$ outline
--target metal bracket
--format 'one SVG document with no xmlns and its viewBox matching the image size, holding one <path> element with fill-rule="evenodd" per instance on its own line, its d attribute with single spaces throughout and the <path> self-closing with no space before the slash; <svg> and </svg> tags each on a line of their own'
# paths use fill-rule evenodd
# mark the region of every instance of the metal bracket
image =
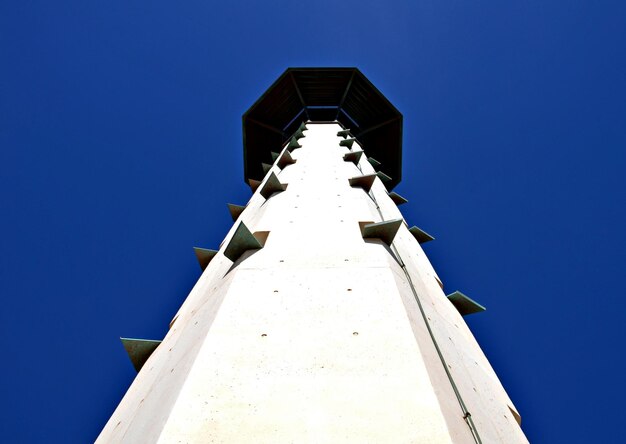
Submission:
<svg viewBox="0 0 626 444">
<path fill-rule="evenodd" d="M 200 266 L 203 271 L 206 269 L 210 262 L 213 258 L 218 252 L 217 250 L 206 249 L 198 247 L 194 247 L 195 254 Z"/>
<path fill-rule="evenodd" d="M 394 192 L 389 192 L 388 195 L 397 206 L 408 202 L 408 200 L 398 194 Z"/>
<path fill-rule="evenodd" d="M 120 338 L 123 345 L 136 371 L 139 372 L 142 367 L 154 351 L 160 345 L 162 341 L 141 339 L 125 338 Z"/>
<path fill-rule="evenodd" d="M 378 161 L 372 157 L 368 157 L 368 160 L 371 165 L 375 168 L 378 168 L 381 164 L 382 163 Z"/>
<path fill-rule="evenodd" d="M 383 183 L 387 183 L 393 180 L 392 179 L 392 178 L 384 173 L 380 171 L 379 171 L 376 173 Z"/>
<path fill-rule="evenodd" d="M 369 192 L 377 176 L 376 174 L 370 174 L 368 175 L 357 176 L 349 179 L 350 186 L 355 187 L 359 187 L 363 188 L 367 192 Z"/>
<path fill-rule="evenodd" d="M 343 137 L 344 139 L 351 135 L 350 130 L 351 129 L 344 129 L 346 130 L 342 130 L 336 133 L 338 137 Z"/>
<path fill-rule="evenodd" d="M 269 232 L 259 232 L 252 234 L 243 222 L 241 222 L 234 233 L 224 251 L 224 255 L 233 262 L 234 262 L 247 251 L 263 248 Z"/>
<path fill-rule="evenodd" d="M 282 155 L 278 161 L 277 166 L 282 169 L 289 165 L 297 163 L 296 162 L 296 161 L 291 155 L 289 151 L 284 151 L 283 155 Z"/>
<path fill-rule="evenodd" d="M 282 184 L 279 180 L 274 172 L 271 172 L 269 178 L 265 182 L 263 186 L 260 191 L 260 194 L 267 200 L 273 193 L 285 191 L 287 187 L 287 184 Z"/>
<path fill-rule="evenodd" d="M 261 183 L 262 182 L 254 179 L 248 179 L 248 183 L 253 193 L 257 190 Z"/>
<path fill-rule="evenodd" d="M 361 157 L 364 152 L 362 150 L 360 151 L 354 151 L 346 153 L 343 157 L 343 160 L 353 162 L 357 166 Z"/>
<path fill-rule="evenodd" d="M 412 226 L 409 230 L 416 240 L 421 244 L 434 240 L 435 238 L 427 233 L 416 226 Z"/>
<path fill-rule="evenodd" d="M 363 239 L 372 238 L 376 238 L 380 239 L 390 247 L 403 221 L 403 219 L 394 219 L 392 220 L 375 223 L 369 222 L 359 222 L 359 223 Z"/>
<path fill-rule="evenodd" d="M 246 207 L 247 206 L 244 206 L 228 203 L 228 208 L 233 221 L 236 221 L 239 217 Z"/>
<path fill-rule="evenodd" d="M 486 310 L 486 308 L 459 291 L 456 291 L 447 296 L 448 300 L 452 303 L 459 312 L 463 316 L 475 313 L 482 312 Z"/>
<path fill-rule="evenodd" d="M 291 151 L 294 149 L 303 147 L 298 143 L 296 137 L 292 137 L 290 140 L 288 146 L 287 144 L 287 148 L 290 152 Z"/>
<path fill-rule="evenodd" d="M 339 143 L 340 146 L 344 146 L 349 148 L 350 150 L 356 139 L 354 138 L 346 138 L 348 139 L 341 140 Z"/>
</svg>

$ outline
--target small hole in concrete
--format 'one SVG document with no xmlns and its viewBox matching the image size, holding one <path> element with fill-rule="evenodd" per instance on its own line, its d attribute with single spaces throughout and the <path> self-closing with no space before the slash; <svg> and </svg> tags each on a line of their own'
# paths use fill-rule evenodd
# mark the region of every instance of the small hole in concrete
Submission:
<svg viewBox="0 0 626 444">
<path fill-rule="evenodd" d="M 272 292 L 277 293 L 278 293 L 278 290 L 275 290 Z"/>
<path fill-rule="evenodd" d="M 260 336 L 262 337 L 266 337 L 268 335 L 264 333 Z"/>
<path fill-rule="evenodd" d="M 280 263 L 281 261 L 281 263 L 285 261 L 283 260 L 279 260 Z"/>
<path fill-rule="evenodd" d="M 344 259 L 344 261 L 349 261 L 349 259 Z"/>
<path fill-rule="evenodd" d="M 353 335 L 355 336 L 358 336 L 359 333 L 355 331 L 354 333 L 353 331 Z"/>
</svg>

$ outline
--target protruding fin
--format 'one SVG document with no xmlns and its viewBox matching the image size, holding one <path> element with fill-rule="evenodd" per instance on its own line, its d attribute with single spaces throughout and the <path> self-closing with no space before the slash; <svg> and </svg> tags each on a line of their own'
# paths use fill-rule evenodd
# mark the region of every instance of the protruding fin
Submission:
<svg viewBox="0 0 626 444">
<path fill-rule="evenodd" d="M 298 130 L 302 131 L 307 130 L 306 123 L 307 122 L 302 122 L 299 127 Z"/>
<path fill-rule="evenodd" d="M 354 138 L 346 138 L 348 139 L 341 140 L 339 143 L 340 146 L 344 146 L 350 148 L 351 148 L 356 139 Z"/>
<path fill-rule="evenodd" d="M 228 203 L 227 205 L 233 221 L 236 221 L 239 217 L 246 207 L 244 206 Z"/>
<path fill-rule="evenodd" d="M 379 167 L 381 164 L 382 163 L 378 161 L 372 157 L 368 157 L 368 159 L 367 159 L 371 165 L 375 168 Z"/>
<path fill-rule="evenodd" d="M 346 153 L 343 158 L 344 161 L 348 161 L 352 162 L 356 165 L 358 165 L 358 163 L 363 153 L 362 149 L 361 151 L 354 151 Z"/>
<path fill-rule="evenodd" d="M 290 151 L 297 148 L 301 148 L 302 146 L 300 145 L 295 137 L 292 137 L 290 140 L 288 146 L 287 144 L 287 149 Z"/>
<path fill-rule="evenodd" d="M 343 137 L 344 139 L 351 135 L 350 133 L 350 129 L 344 129 L 346 130 L 342 130 L 336 133 L 338 137 Z"/>
<path fill-rule="evenodd" d="M 286 150 L 280 158 L 278 162 L 278 167 L 282 169 L 289 165 L 296 163 L 296 160 L 291 156 L 290 152 Z"/>
<path fill-rule="evenodd" d="M 484 311 L 487 309 L 478 303 L 459 291 L 456 291 L 447 296 L 448 300 L 456 307 L 460 314 L 464 316 L 467 315 Z"/>
<path fill-rule="evenodd" d="M 294 134 L 293 136 L 295 139 L 299 139 L 305 137 L 305 136 L 302 129 L 299 128 Z"/>
<path fill-rule="evenodd" d="M 396 205 L 400 205 L 408 202 L 408 200 L 398 194 L 394 192 L 389 192 L 388 195 Z"/>
<path fill-rule="evenodd" d="M 434 240 L 435 238 L 427 233 L 416 226 L 412 226 L 409 230 L 416 240 L 421 244 Z"/>
<path fill-rule="evenodd" d="M 369 174 L 367 175 L 357 176 L 350 179 L 349 180 L 350 185 L 354 187 L 359 187 L 363 188 L 367 192 L 369 192 L 377 176 L 376 174 Z"/>
<path fill-rule="evenodd" d="M 392 179 L 391 177 L 380 171 L 379 172 L 378 170 L 377 175 L 381 180 L 384 183 L 390 182 Z"/>
<path fill-rule="evenodd" d="M 234 263 L 244 252 L 251 250 L 263 248 L 264 242 L 267 237 L 266 232 L 260 232 L 264 235 L 259 238 L 252 234 L 243 222 L 241 222 L 229 242 L 224 251 L 224 255 Z"/>
<path fill-rule="evenodd" d="M 275 162 L 278 157 L 279 157 L 280 153 L 272 152 L 271 153 L 272 161 Z"/>
<path fill-rule="evenodd" d="M 252 179 L 248 179 L 248 182 L 251 189 L 253 193 L 257 190 L 261 183 L 261 181 L 256 180 Z"/>
<path fill-rule="evenodd" d="M 272 165 L 266 163 L 262 163 L 262 167 L 264 174 L 267 174 L 270 170 L 272 167 Z"/>
<path fill-rule="evenodd" d="M 217 253 L 217 250 L 206 249 L 198 247 L 194 247 L 194 251 L 196 255 L 197 259 L 202 270 L 204 271 L 210 262 Z"/>
<path fill-rule="evenodd" d="M 435 278 L 433 279 L 435 279 L 439 286 L 443 291 L 444 287 L 444 286 L 442 282 L 436 274 L 432 276 Z"/>
<path fill-rule="evenodd" d="M 362 235 L 364 239 L 371 238 L 376 238 L 380 239 L 389 246 L 391 245 L 402 223 L 403 219 L 395 219 L 391 220 L 374 223 L 370 222 L 361 222 L 359 223 Z"/>
<path fill-rule="evenodd" d="M 269 178 L 265 182 L 261 190 L 260 189 L 260 193 L 266 200 L 275 192 L 282 192 L 287 188 L 287 184 L 281 184 L 278 178 L 274 172 L 271 172 Z"/>
<path fill-rule="evenodd" d="M 120 338 L 123 345 L 136 371 L 139 372 L 146 361 L 162 341 L 141 339 L 124 338 Z"/>
</svg>

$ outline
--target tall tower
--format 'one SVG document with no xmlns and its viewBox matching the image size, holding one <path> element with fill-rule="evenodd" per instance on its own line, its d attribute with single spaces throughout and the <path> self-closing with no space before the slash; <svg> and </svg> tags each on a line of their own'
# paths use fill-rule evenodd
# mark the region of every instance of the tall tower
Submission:
<svg viewBox="0 0 626 444">
<path fill-rule="evenodd" d="M 391 190 L 400 181 L 402 116 L 357 69 L 288 69 L 243 116 L 244 150 L 244 176 L 254 192 L 246 206 L 229 205 L 234 224 L 218 250 L 195 249 L 204 272 L 173 320 L 163 341 L 122 339 L 139 373 L 98 438 L 98 442 L 153 443 L 526 443 L 517 412 L 462 317 L 485 309 L 459 291 L 446 296 L 442 284 L 419 244 L 434 239 L 424 231 L 406 223 L 397 206 L 407 201 Z"/>
</svg>

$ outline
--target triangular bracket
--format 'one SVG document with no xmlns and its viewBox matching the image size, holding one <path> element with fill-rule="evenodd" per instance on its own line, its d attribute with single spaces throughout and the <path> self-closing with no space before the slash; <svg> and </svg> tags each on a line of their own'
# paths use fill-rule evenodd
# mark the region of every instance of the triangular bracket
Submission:
<svg viewBox="0 0 626 444">
<path fill-rule="evenodd" d="M 370 222 L 359 222 L 359 223 L 363 239 L 377 238 L 382 240 L 387 245 L 390 247 L 402 223 L 403 219 L 395 219 L 391 220 L 374 223 Z"/>
<path fill-rule="evenodd" d="M 486 308 L 459 291 L 456 291 L 447 296 L 448 300 L 452 303 L 462 316 L 485 311 Z"/>
<path fill-rule="evenodd" d="M 367 159 L 372 166 L 376 169 L 377 168 L 381 165 L 381 162 L 380 162 L 372 157 L 368 157 L 368 159 Z"/>
<path fill-rule="evenodd" d="M 213 258 L 218 252 L 217 250 L 206 249 L 198 247 L 194 247 L 194 251 L 197 259 L 200 266 L 203 271 L 206 269 L 210 262 Z"/>
<path fill-rule="evenodd" d="M 303 129 L 299 128 L 298 129 L 293 135 L 293 136 L 295 139 L 299 139 L 305 137 L 306 137 L 303 132 Z"/>
<path fill-rule="evenodd" d="M 248 183 L 253 193 L 257 190 L 261 183 L 262 182 L 254 179 L 248 179 Z"/>
<path fill-rule="evenodd" d="M 384 173 L 380 171 L 379 171 L 376 173 L 383 183 L 387 183 L 393 180 L 392 179 L 392 178 Z"/>
<path fill-rule="evenodd" d="M 274 172 L 271 172 L 269 177 L 264 184 L 259 193 L 267 200 L 273 193 L 285 191 L 287 187 L 287 184 L 282 184 Z"/>
<path fill-rule="evenodd" d="M 362 150 L 360 151 L 354 151 L 346 153 L 343 157 L 343 160 L 352 162 L 356 165 L 358 165 L 360 159 L 364 152 Z"/>
<path fill-rule="evenodd" d="M 296 159 L 292 157 L 290 152 L 286 150 L 283 154 L 279 159 L 277 165 L 280 169 L 282 169 L 289 165 L 294 164 L 296 163 Z"/>
<path fill-rule="evenodd" d="M 294 137 L 292 137 L 289 142 L 287 146 L 287 148 L 290 152 L 291 151 L 294 149 L 303 147 L 298 143 L 298 140 Z"/>
<path fill-rule="evenodd" d="M 339 131 L 337 133 L 338 138 L 339 137 L 343 137 L 344 139 L 351 135 L 350 129 L 347 129 Z"/>
<path fill-rule="evenodd" d="M 228 208 L 233 221 L 236 221 L 244 210 L 245 210 L 246 206 L 244 206 L 228 203 Z"/>
<path fill-rule="evenodd" d="M 224 251 L 224 255 L 233 262 L 234 262 L 248 250 L 254 250 L 263 248 L 269 232 L 259 232 L 252 234 L 243 222 L 241 222 L 234 233 Z"/>
<path fill-rule="evenodd" d="M 262 169 L 265 176 L 270 170 L 271 170 L 272 166 L 271 164 L 263 163 L 262 164 Z"/>
<path fill-rule="evenodd" d="M 409 230 L 410 232 L 420 244 L 421 244 L 434 240 L 435 238 L 427 233 L 416 226 L 412 226 Z"/>
<path fill-rule="evenodd" d="M 340 146 L 344 146 L 349 148 L 350 150 L 356 140 L 355 138 L 346 138 L 348 139 L 341 140 L 339 143 Z"/>
<path fill-rule="evenodd" d="M 162 341 L 141 339 L 125 338 L 120 338 L 123 345 L 136 371 L 139 372 L 142 367 L 151 355 L 156 349 Z"/>
<path fill-rule="evenodd" d="M 357 176 L 349 179 L 349 184 L 353 187 L 359 187 L 363 188 L 367 192 L 369 192 L 377 176 L 376 174 L 369 174 L 367 175 Z"/>
<path fill-rule="evenodd" d="M 389 192 L 388 195 L 394 203 L 398 206 L 408 202 L 408 200 L 398 194 L 394 192 Z"/>
</svg>

